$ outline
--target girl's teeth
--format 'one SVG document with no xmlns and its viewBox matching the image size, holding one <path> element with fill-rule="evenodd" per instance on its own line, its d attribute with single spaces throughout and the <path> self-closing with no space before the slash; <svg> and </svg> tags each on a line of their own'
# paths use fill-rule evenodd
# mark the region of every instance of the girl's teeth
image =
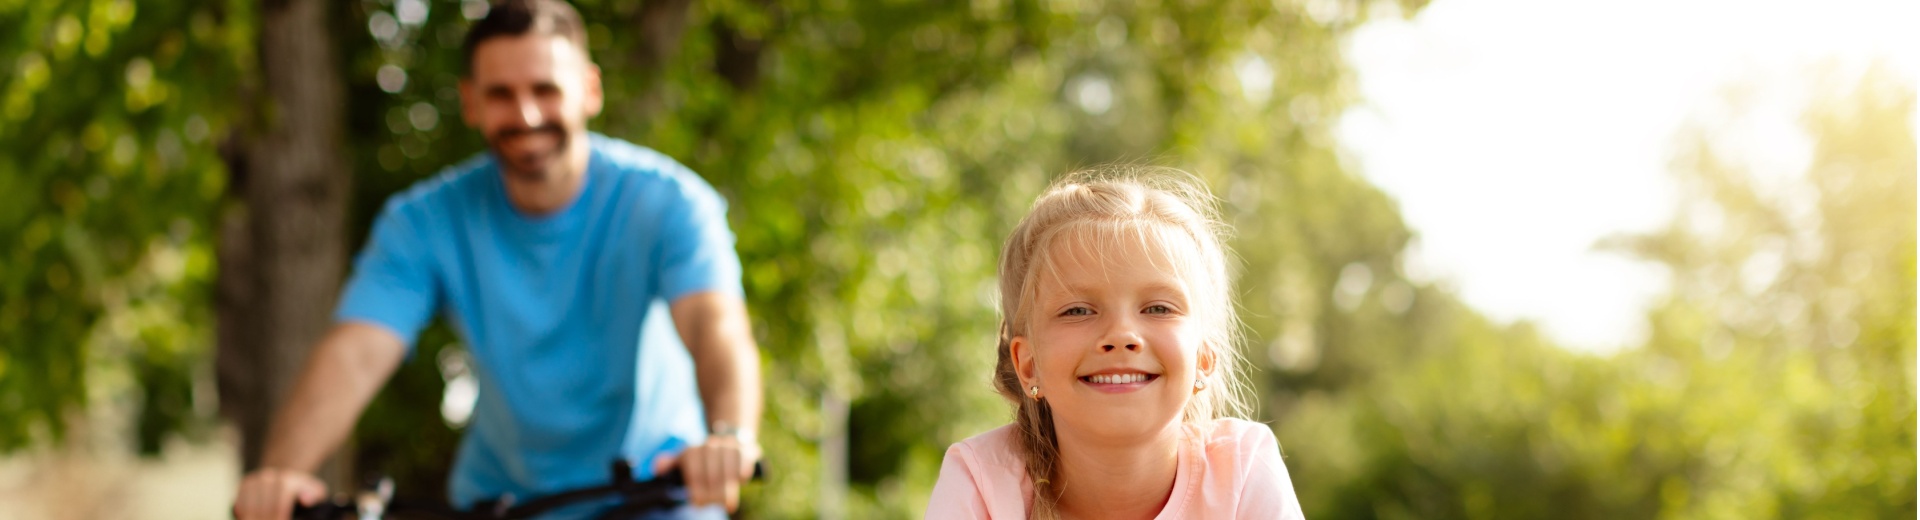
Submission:
<svg viewBox="0 0 1920 520">
<path fill-rule="evenodd" d="M 1146 380 L 1146 374 L 1133 373 L 1131 374 L 1101 375 L 1094 375 L 1089 378 L 1091 382 L 1099 384 L 1124 384 L 1142 382 Z"/>
</svg>

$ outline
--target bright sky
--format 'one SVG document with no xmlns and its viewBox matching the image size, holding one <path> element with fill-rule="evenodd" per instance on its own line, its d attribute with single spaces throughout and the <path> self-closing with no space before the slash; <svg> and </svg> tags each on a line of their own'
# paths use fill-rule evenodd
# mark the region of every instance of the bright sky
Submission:
<svg viewBox="0 0 1920 520">
<path fill-rule="evenodd" d="M 1603 352 L 1634 344 L 1644 337 L 1644 310 L 1666 285 L 1661 269 L 1592 248 L 1595 242 L 1614 233 L 1649 230 L 1669 220 L 1677 193 L 1667 166 L 1682 123 L 1715 114 L 1727 86 L 1737 83 L 1760 85 L 1754 112 L 1730 138 L 1754 151 L 1748 158 L 1764 173 L 1796 175 L 1806 159 L 1806 144 L 1795 123 L 1812 65 L 1834 58 L 1855 71 L 1878 57 L 1913 79 L 1920 42 L 1920 1 L 1852 0 L 1809 2 L 1706 0 L 1624 0 L 1600 3 L 1556 0 L 1436 0 L 1411 21 L 1380 17 L 1357 30 L 1347 43 L 1347 57 L 1358 72 L 1363 103 L 1344 116 L 1339 135 L 1359 170 L 1394 197 L 1421 238 L 1411 255 L 1409 275 L 1455 287 L 1467 302 L 1499 320 L 1536 319 L 1552 337 L 1576 349 Z"/>
</svg>

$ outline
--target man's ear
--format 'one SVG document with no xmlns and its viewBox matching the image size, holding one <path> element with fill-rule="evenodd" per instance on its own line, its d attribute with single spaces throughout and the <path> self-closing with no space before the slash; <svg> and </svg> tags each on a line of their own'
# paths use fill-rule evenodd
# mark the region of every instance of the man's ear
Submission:
<svg viewBox="0 0 1920 520">
<path fill-rule="evenodd" d="M 479 114 L 481 101 L 477 87 L 470 77 L 461 77 L 456 85 L 460 101 L 462 121 L 470 128 L 485 131 L 481 126 Z"/>
<path fill-rule="evenodd" d="M 584 72 L 585 76 L 584 81 L 585 90 L 583 104 L 588 118 L 596 117 L 602 112 L 604 105 L 604 94 L 600 69 L 596 64 L 588 63 Z"/>
<path fill-rule="evenodd" d="M 1015 336 L 1010 339 L 1009 348 L 1010 354 L 1013 360 L 1014 368 L 1024 387 L 1035 385 L 1036 377 L 1036 365 L 1033 349 L 1033 345 L 1022 336 Z"/>
</svg>

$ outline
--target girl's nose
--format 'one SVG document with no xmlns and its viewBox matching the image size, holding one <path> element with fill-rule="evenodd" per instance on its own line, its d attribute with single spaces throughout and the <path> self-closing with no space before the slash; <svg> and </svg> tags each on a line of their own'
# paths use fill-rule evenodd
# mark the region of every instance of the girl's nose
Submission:
<svg viewBox="0 0 1920 520">
<path fill-rule="evenodd" d="M 1144 339 L 1138 328 L 1139 324 L 1123 316 L 1109 323 L 1100 340 L 1102 352 L 1114 352 L 1118 348 L 1123 347 L 1128 351 L 1141 351 Z"/>
</svg>

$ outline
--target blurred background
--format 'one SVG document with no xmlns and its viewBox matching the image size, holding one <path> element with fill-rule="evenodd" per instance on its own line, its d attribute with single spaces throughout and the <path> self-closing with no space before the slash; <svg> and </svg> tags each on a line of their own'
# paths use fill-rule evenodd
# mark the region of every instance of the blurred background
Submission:
<svg viewBox="0 0 1920 520">
<path fill-rule="evenodd" d="M 728 198 L 767 379 L 764 442 L 772 477 L 747 494 L 747 518 L 917 518 L 947 445 L 1011 419 L 988 383 L 995 329 L 993 274 L 1000 241 L 1048 179 L 1080 167 L 1120 161 L 1180 167 L 1209 181 L 1230 217 L 1260 420 L 1275 428 L 1306 513 L 1315 518 L 1905 518 L 1915 517 L 1915 39 L 1913 2 L 1384 0 L 1146 1 L 578 0 L 609 98 L 595 130 L 659 149 L 698 171 Z M 385 197 L 483 149 L 478 135 L 460 123 L 455 89 L 461 35 L 487 8 L 481 0 L 244 1 L 0 0 L 0 283 L 0 518 L 221 519 L 267 419 L 329 313 L 346 264 Z M 390 473 L 406 495 L 437 497 L 475 390 L 458 338 L 436 326 L 369 410 L 331 471 L 339 483 Z"/>
</svg>

